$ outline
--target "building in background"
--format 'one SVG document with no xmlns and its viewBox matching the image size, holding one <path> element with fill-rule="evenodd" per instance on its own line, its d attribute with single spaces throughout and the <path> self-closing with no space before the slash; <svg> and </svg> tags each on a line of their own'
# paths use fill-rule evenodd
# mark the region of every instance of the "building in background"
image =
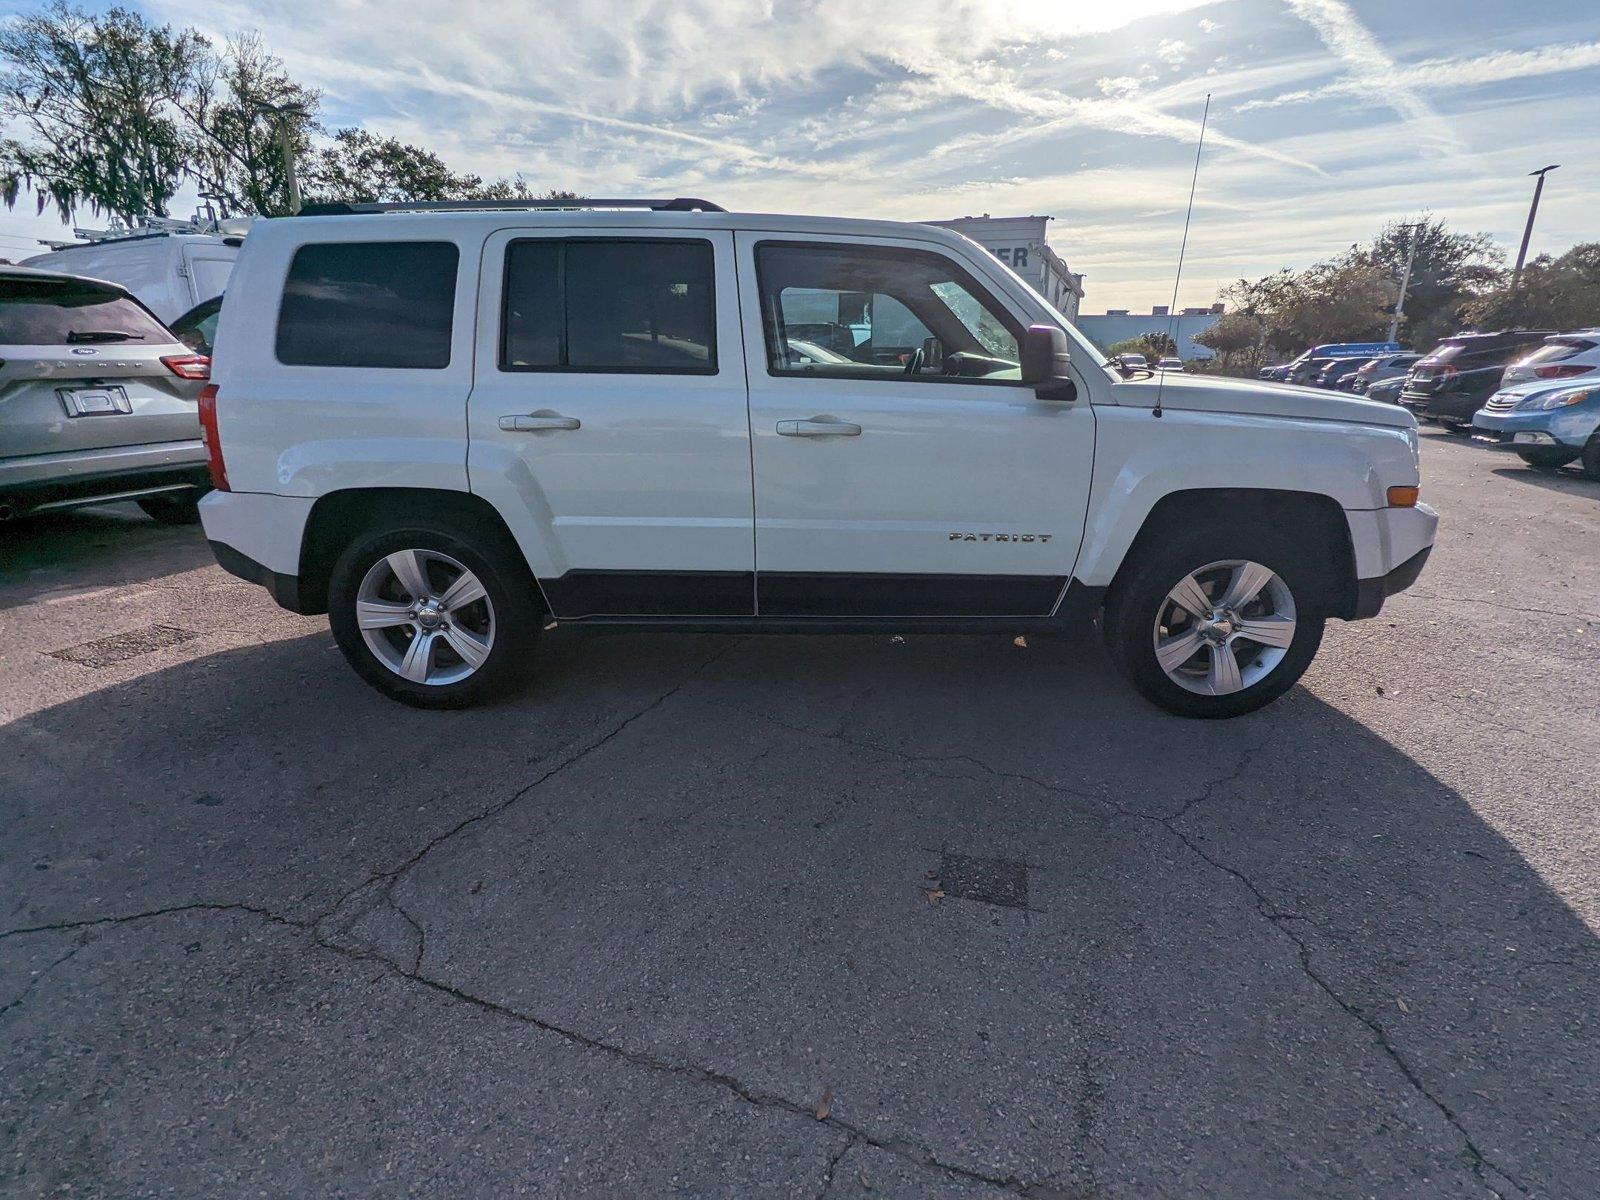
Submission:
<svg viewBox="0 0 1600 1200">
<path fill-rule="evenodd" d="M 1225 309 L 1221 302 L 1207 307 L 1183 308 L 1175 319 L 1167 306 L 1155 306 L 1149 314 L 1134 314 L 1127 310 L 1110 310 L 1104 314 L 1080 315 L 1074 319 L 1075 326 L 1103 350 L 1123 340 L 1153 333 L 1171 333 L 1177 345 L 1179 357 L 1186 360 L 1211 357 L 1214 352 L 1192 341 L 1195 336 L 1214 325 Z"/>
<path fill-rule="evenodd" d="M 974 240 L 1014 270 L 1069 319 L 1076 321 L 1083 293 L 1083 276 L 1070 271 L 1062 258 L 1047 244 L 1046 231 L 1050 216 L 993 217 L 986 214 L 925 223 L 956 231 Z"/>
</svg>

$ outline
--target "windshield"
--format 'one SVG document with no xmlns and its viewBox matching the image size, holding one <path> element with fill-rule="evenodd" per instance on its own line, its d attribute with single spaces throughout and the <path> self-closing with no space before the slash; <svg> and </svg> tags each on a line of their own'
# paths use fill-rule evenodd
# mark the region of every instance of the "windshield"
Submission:
<svg viewBox="0 0 1600 1200">
<path fill-rule="evenodd" d="M 145 343 L 172 342 L 172 336 L 149 312 L 121 290 L 89 281 L 17 278 L 0 278 L 0 344 L 37 346 Z"/>
</svg>

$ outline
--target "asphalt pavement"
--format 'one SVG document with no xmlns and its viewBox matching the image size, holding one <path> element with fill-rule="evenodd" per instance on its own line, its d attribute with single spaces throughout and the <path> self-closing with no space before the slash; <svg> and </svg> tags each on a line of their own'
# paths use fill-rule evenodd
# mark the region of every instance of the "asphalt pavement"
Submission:
<svg viewBox="0 0 1600 1200">
<path fill-rule="evenodd" d="M 1548 476 L 1432 431 L 1424 437 L 1424 494 L 1443 514 L 1438 550 L 1418 584 L 1368 623 L 1333 623 L 1305 682 L 1268 710 L 1228 723 L 1183 722 L 1147 706 L 1113 671 L 1096 638 L 550 636 L 528 691 L 479 711 L 420 713 L 383 700 L 345 667 L 322 620 L 295 617 L 215 567 L 197 530 L 160 528 L 126 507 L 0 526 L 0 1193 L 9 1196 L 485 1196 L 1595 1197 L 1600 1183 L 1600 487 L 1569 470 Z"/>
</svg>

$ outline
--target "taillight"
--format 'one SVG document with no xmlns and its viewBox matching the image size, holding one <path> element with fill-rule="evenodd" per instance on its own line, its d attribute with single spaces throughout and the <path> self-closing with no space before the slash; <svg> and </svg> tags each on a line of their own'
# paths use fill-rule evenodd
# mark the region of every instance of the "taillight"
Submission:
<svg viewBox="0 0 1600 1200">
<path fill-rule="evenodd" d="M 1537 377 L 1545 379 L 1570 377 L 1585 374 L 1593 368 L 1582 364 L 1555 364 L 1534 367 L 1534 373 Z"/>
<path fill-rule="evenodd" d="M 216 404 L 218 393 L 217 384 L 208 384 L 198 395 L 198 407 L 203 443 L 206 449 L 208 468 L 213 486 L 218 490 L 225 491 L 230 490 L 217 427 Z"/>
<path fill-rule="evenodd" d="M 210 379 L 210 359 L 207 355 L 194 354 L 162 356 L 161 361 L 175 376 L 187 380 L 196 381 Z"/>
</svg>

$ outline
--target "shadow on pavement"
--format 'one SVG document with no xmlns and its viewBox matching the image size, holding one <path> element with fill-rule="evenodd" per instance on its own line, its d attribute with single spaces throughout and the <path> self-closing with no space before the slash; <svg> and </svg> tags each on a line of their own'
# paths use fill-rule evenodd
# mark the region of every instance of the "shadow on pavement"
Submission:
<svg viewBox="0 0 1600 1200">
<path fill-rule="evenodd" d="M 240 917 L 224 937 L 156 944 L 164 919 L 0 939 L 0 1022 L 5 1048 L 0 1164 L 32 1163 L 31 1184 L 123 1192 L 157 1187 L 165 1132 L 222 1110 L 233 1124 L 185 1141 L 184 1177 L 223 1193 L 247 1181 L 293 1192 L 300 1161 L 391 1160 L 343 1178 L 354 1191 L 405 1190 L 510 1051 L 469 1026 L 490 1006 L 581 1047 L 594 1072 L 519 1122 L 476 1128 L 473 1154 L 520 1149 L 487 1187 L 571 1194 L 584 1164 L 627 1145 L 633 1125 L 592 1109 L 605 1069 L 701 1090 L 718 1102 L 812 1122 L 842 1145 L 956 1167 L 949 1180 L 1047 1184 L 1074 1194 L 1367 1195 L 1600 1193 L 1600 965 L 1593 932 L 1466 800 L 1381 738 L 1301 689 L 1265 712 L 1230 723 L 1183 723 L 1138 702 L 1090 640 L 1039 641 L 1025 650 L 995 638 L 554 638 L 527 693 L 476 712 L 422 713 L 389 704 L 357 683 L 324 634 L 195 660 L 26 718 L 0 731 L 0 926 L 8 930 L 198 904 L 246 904 L 294 924 Z M 303 996 L 306 980 L 351 971 L 376 979 L 425 981 L 428 1071 L 409 1070 L 357 991 Z M 999 863 L 1025 882 L 1024 903 L 964 900 L 949 881 L 973 863 Z M 728 1188 L 718 1151 L 688 1175 L 690 1191 Z M 676 1131 L 691 1150 L 713 1135 L 688 1124 Z M 829 1092 L 827 1123 L 808 1113 Z M 637 1195 L 668 1188 L 645 1175 Z"/>
<path fill-rule="evenodd" d="M 131 503 L 126 503 L 29 516 L 0 524 L 0 609 L 14 607 L 57 593 L 77 593 L 100 587 L 139 582 L 211 564 L 215 561 L 198 526 L 165 526 L 155 523 Z"/>
<path fill-rule="evenodd" d="M 1548 473 L 1525 468 L 1506 467 L 1494 468 L 1491 473 L 1515 483 L 1530 485 L 1571 495 L 1600 499 L 1600 481 L 1590 481 L 1575 468 L 1569 467 Z"/>
</svg>

